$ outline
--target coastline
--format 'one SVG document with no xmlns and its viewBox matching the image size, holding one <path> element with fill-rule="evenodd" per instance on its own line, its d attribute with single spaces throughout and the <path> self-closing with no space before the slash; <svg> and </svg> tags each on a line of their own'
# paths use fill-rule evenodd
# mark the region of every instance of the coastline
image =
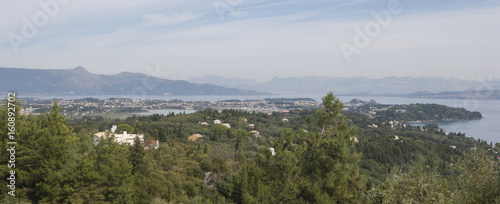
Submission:
<svg viewBox="0 0 500 204">
<path fill-rule="evenodd" d="M 473 119 L 459 119 L 441 120 L 433 120 L 419 121 L 421 120 L 413 121 L 401 121 L 402 123 L 407 124 L 414 123 L 412 124 L 418 123 L 416 124 L 432 123 L 436 122 L 437 123 L 457 122 L 462 121 L 467 121 L 480 120 L 484 118 L 475 118 Z"/>
</svg>

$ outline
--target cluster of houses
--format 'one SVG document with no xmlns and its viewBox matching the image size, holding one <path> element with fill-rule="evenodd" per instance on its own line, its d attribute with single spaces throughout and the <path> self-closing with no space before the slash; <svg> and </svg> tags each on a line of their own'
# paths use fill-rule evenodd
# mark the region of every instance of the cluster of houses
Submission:
<svg viewBox="0 0 500 204">
<path fill-rule="evenodd" d="M 94 134 L 94 143 L 95 145 L 99 144 L 101 140 L 106 139 L 112 137 L 114 141 L 120 144 L 130 145 L 134 145 L 135 141 L 134 141 L 137 136 L 140 139 L 141 143 L 145 145 L 145 149 L 157 149 L 159 146 L 159 141 L 150 140 L 145 143 L 144 136 L 143 134 L 133 134 L 126 131 L 122 131 L 121 133 L 117 132 L 117 126 L 113 125 L 109 131 L 103 132 L 99 132 Z M 196 133 L 189 136 L 187 139 L 194 142 L 195 141 L 203 139 L 204 135 Z M 215 125 L 222 125 L 228 128 L 231 128 L 231 125 L 228 123 L 224 123 L 220 120 L 214 120 L 213 123 Z M 252 130 L 248 132 L 257 138 L 261 137 L 260 132 L 256 130 Z M 197 124 L 209 126 L 209 122 L 200 122 Z M 255 124 L 247 124 L 249 128 L 253 129 L 255 128 Z M 274 148 L 269 148 L 273 156 L 276 154 Z M 283 118 L 281 122 L 289 122 L 287 118 Z M 244 122 L 247 122 L 246 118 Z"/>
<path fill-rule="evenodd" d="M 99 132 L 94 134 L 94 143 L 95 145 L 99 144 L 101 140 L 113 137 L 114 142 L 121 144 L 132 145 L 136 144 L 134 140 L 137 136 L 138 137 L 143 145 L 145 145 L 145 149 L 157 149 L 159 146 L 159 141 L 150 140 L 146 143 L 144 143 L 144 135 L 142 134 L 133 134 L 129 133 L 126 131 L 122 131 L 122 133 L 116 133 L 117 127 L 118 126 L 114 125 L 113 125 L 109 131 L 110 132 Z"/>
<path fill-rule="evenodd" d="M 230 129 L 231 127 L 232 126 L 228 123 L 224 123 L 220 120 L 217 119 L 213 121 L 214 126 L 215 125 L 222 125 Z M 199 139 L 202 139 L 203 135 L 196 133 L 188 137 L 188 140 L 195 141 Z M 261 137 L 260 132 L 256 130 L 251 130 L 250 133 L 254 136 L 258 138 Z M 207 126 L 210 124 L 207 122 L 198 122 L 198 124 Z M 255 128 L 255 124 L 247 124 L 248 127 L 252 129 L 254 129 Z M 284 118 L 285 119 L 281 121 L 288 122 L 288 119 Z M 246 123 L 247 121 L 248 123 L 247 119 L 244 119 Z"/>
<path fill-rule="evenodd" d="M 203 135 L 197 133 L 188 137 L 188 140 L 195 141 L 204 137 Z M 223 125 L 227 127 L 227 128 L 231 128 L 231 127 L 229 123 L 222 123 L 222 121 L 220 120 L 215 120 L 213 121 L 214 125 Z M 261 137 L 260 132 L 256 130 L 252 130 L 250 131 L 249 131 L 253 136 L 257 138 Z M 276 154 L 275 149 L 271 147 L 269 150 L 270 151 L 272 156 L 275 156 Z M 198 124 L 203 125 L 209 125 L 209 123 L 205 122 L 198 122 Z M 248 127 L 253 129 L 254 127 L 255 129 L 255 124 L 248 124 Z M 287 118 L 283 118 L 282 121 L 285 122 L 289 122 Z M 247 121 L 248 123 L 247 119 L 244 119 L 246 123 Z"/>
<path fill-rule="evenodd" d="M 228 123 L 222 123 L 222 121 L 220 120 L 214 120 L 213 123 L 215 125 L 223 125 L 227 127 L 227 128 L 231 128 L 231 125 Z M 203 125 L 209 126 L 208 125 L 210 124 L 207 122 L 198 122 L 198 124 Z M 252 123 L 251 125 L 253 125 Z"/>
<path fill-rule="evenodd" d="M 219 120 L 215 120 L 213 121 L 214 125 L 223 125 L 227 127 L 227 128 L 231 128 L 231 125 L 228 123 L 223 123 Z"/>
<path fill-rule="evenodd" d="M 390 120 L 389 122 L 383 122 L 382 125 L 386 124 L 387 123 L 389 124 L 391 128 L 395 128 L 396 126 L 400 126 L 405 127 L 408 125 L 404 124 L 403 124 L 398 121 L 394 120 Z M 370 124 L 372 125 L 367 125 L 367 127 L 376 128 L 380 127 L 379 126 L 375 124 Z"/>
</svg>

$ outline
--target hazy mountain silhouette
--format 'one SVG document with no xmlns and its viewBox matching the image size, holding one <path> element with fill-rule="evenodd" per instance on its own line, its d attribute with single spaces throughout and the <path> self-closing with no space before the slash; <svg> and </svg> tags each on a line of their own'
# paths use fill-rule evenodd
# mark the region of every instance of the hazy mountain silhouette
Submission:
<svg viewBox="0 0 500 204">
<path fill-rule="evenodd" d="M 335 77 L 306 76 L 302 77 L 288 77 L 284 78 L 276 77 L 267 82 L 257 82 L 251 79 L 231 78 L 209 75 L 190 79 L 187 81 L 196 82 L 210 83 L 222 86 L 234 88 L 242 88 L 257 91 L 264 91 L 279 94 L 324 93 L 332 91 L 336 94 L 352 94 L 356 93 L 369 94 L 407 94 L 417 92 L 430 92 L 434 93 L 448 91 L 462 91 L 470 89 L 476 89 L 482 86 L 480 82 L 450 78 L 432 77 L 420 77 L 416 78 L 410 77 L 389 77 L 378 79 L 372 79 L 364 77 L 355 77 L 351 78 Z"/>
<path fill-rule="evenodd" d="M 233 88 L 227 88 L 220 86 L 209 84 L 197 84 L 179 80 L 169 80 L 138 73 L 124 72 L 113 75 L 99 75 L 91 73 L 79 66 L 73 69 L 37 69 L 15 68 L 0 68 L 0 92 L 15 91 L 25 94 L 48 95 L 65 95 L 69 94 L 74 95 L 246 95 L 267 94 L 259 92 Z"/>
</svg>

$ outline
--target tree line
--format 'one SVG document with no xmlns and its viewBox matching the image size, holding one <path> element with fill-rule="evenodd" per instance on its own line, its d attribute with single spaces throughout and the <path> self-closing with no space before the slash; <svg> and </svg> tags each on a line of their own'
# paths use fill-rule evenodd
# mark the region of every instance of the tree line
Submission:
<svg viewBox="0 0 500 204">
<path fill-rule="evenodd" d="M 221 203 L 445 203 L 500 203 L 500 179 L 498 161 L 491 149 L 497 148 L 461 135 L 444 135 L 438 131 L 424 130 L 414 127 L 390 127 L 380 118 L 371 119 L 361 114 L 342 112 L 343 104 L 330 93 L 323 98 L 323 108 L 286 114 L 280 113 L 270 114 L 232 110 L 219 111 L 211 109 L 201 110 L 193 114 L 138 116 L 129 117 L 125 120 L 100 118 L 93 120 L 68 121 L 59 113 L 60 109 L 55 101 L 52 109 L 38 116 L 16 116 L 18 150 L 16 154 L 16 197 L 7 195 L 8 157 L 6 138 L 1 139 L 0 172 L 4 178 L 0 183 L 0 191 L 3 203 Z M 136 138 L 134 145 L 121 145 L 113 141 L 113 136 L 94 145 L 93 133 L 107 130 L 113 125 L 118 125 L 121 130 L 145 135 L 146 140 L 160 140 L 159 149 L 148 149 Z M 0 111 L 0 133 L 5 136 L 7 111 L 3 106 Z M 186 137 L 196 133 L 204 135 L 200 140 L 190 141 Z M 212 120 L 221 120 L 232 128 L 213 124 Z M 380 124 L 379 128 L 369 128 L 366 124 Z M 259 138 L 249 131 L 259 131 Z M 199 122 L 212 123 L 205 126 Z"/>
</svg>

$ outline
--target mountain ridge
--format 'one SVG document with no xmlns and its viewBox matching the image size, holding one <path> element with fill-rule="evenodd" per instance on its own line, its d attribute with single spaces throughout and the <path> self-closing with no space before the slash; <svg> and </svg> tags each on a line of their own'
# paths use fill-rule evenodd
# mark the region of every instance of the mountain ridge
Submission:
<svg viewBox="0 0 500 204">
<path fill-rule="evenodd" d="M 0 92 L 3 93 L 13 90 L 26 94 L 49 95 L 263 95 L 270 94 L 255 91 L 224 87 L 210 84 L 196 84 L 181 80 L 170 80 L 147 75 L 140 73 L 126 72 L 110 75 L 98 74 L 94 74 L 80 66 L 70 69 L 41 69 L 19 68 L 6 68 L 0 67 L 0 76 L 9 76 L 0 78 Z"/>
<path fill-rule="evenodd" d="M 188 81 L 200 81 L 233 88 L 243 88 L 256 91 L 265 90 L 275 94 L 325 93 L 331 91 L 337 94 L 341 94 L 364 93 L 369 92 L 375 94 L 408 94 L 418 92 L 429 92 L 436 93 L 448 91 L 463 91 L 468 89 L 475 90 L 484 85 L 484 82 L 477 82 L 475 81 L 441 77 L 398 77 L 394 76 L 376 79 L 365 77 L 348 77 L 311 76 L 291 77 L 275 77 L 266 82 L 257 82 L 251 79 L 247 80 L 243 83 L 237 83 L 242 78 L 230 78 L 211 75 L 205 75 L 201 77 L 188 79 Z M 491 81 L 493 89 L 500 86 L 500 81 Z"/>
</svg>

